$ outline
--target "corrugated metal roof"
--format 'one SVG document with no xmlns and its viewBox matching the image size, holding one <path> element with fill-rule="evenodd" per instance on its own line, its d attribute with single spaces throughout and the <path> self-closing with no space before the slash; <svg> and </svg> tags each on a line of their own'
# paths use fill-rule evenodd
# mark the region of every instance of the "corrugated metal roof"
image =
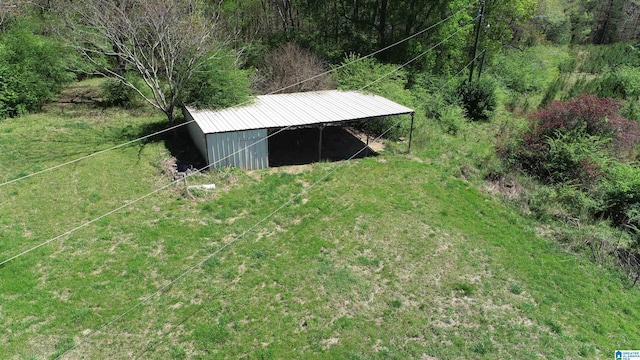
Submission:
<svg viewBox="0 0 640 360">
<path fill-rule="evenodd" d="M 413 113 L 413 110 L 380 96 L 351 91 L 328 90 L 311 92 L 257 96 L 253 103 L 245 106 L 217 110 L 198 110 L 186 107 L 188 112 L 205 133 L 215 133 L 267 128 L 276 128 L 338 122 L 385 116 Z"/>
</svg>

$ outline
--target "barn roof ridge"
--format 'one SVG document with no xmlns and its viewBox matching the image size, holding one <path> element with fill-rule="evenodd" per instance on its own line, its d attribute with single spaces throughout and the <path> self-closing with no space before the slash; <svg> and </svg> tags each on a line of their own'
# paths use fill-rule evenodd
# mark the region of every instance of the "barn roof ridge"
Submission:
<svg viewBox="0 0 640 360">
<path fill-rule="evenodd" d="M 331 90 L 322 90 L 309 92 L 263 95 L 256 96 L 255 101 L 246 105 L 217 110 L 197 109 L 188 106 L 184 108 L 201 129 L 203 133 L 217 133 L 248 130 L 305 126 L 334 123 L 379 117 L 414 113 L 414 110 L 381 96 L 357 91 Z"/>
</svg>

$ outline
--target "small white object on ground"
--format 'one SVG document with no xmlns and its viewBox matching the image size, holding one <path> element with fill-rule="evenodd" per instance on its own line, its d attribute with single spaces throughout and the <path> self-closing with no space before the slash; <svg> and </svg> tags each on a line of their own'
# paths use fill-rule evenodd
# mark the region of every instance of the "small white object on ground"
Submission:
<svg viewBox="0 0 640 360">
<path fill-rule="evenodd" d="M 195 189 L 212 190 L 216 188 L 215 184 L 204 184 L 202 185 L 196 185 L 188 186 L 188 190 Z"/>
</svg>

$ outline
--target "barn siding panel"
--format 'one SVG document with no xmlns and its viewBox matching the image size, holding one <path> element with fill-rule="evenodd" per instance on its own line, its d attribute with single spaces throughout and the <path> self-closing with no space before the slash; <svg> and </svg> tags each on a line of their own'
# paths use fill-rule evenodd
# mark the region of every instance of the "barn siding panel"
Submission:
<svg viewBox="0 0 640 360">
<path fill-rule="evenodd" d="M 244 131 L 207 134 L 207 140 L 210 156 L 210 164 L 212 168 L 231 166 L 249 170 L 259 169 L 268 167 L 268 154 L 267 133 L 267 129 L 257 129 Z"/>
</svg>

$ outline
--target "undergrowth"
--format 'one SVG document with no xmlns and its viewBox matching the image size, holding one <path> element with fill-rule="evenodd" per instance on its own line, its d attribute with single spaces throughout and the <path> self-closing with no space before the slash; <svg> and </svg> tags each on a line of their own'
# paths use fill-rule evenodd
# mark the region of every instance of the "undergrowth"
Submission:
<svg viewBox="0 0 640 360">
<path fill-rule="evenodd" d="M 528 115 L 528 127 L 501 132 L 498 138 L 497 149 L 505 167 L 493 175 L 493 179 L 507 179 L 519 189 L 516 196 L 509 195 L 525 213 L 529 212 L 538 220 L 551 226 L 553 231 L 546 233 L 575 251 L 583 252 L 597 262 L 620 268 L 635 280 L 640 273 L 639 240 L 635 177 L 639 175 L 636 163 L 639 136 L 637 118 L 638 68 L 633 56 L 627 56 L 629 51 L 635 51 L 631 45 L 620 44 L 610 47 L 576 47 L 570 51 L 571 58 L 560 63 L 553 73 L 557 74 L 544 90 L 539 110 Z M 515 108 L 506 101 L 510 109 Z"/>
</svg>

